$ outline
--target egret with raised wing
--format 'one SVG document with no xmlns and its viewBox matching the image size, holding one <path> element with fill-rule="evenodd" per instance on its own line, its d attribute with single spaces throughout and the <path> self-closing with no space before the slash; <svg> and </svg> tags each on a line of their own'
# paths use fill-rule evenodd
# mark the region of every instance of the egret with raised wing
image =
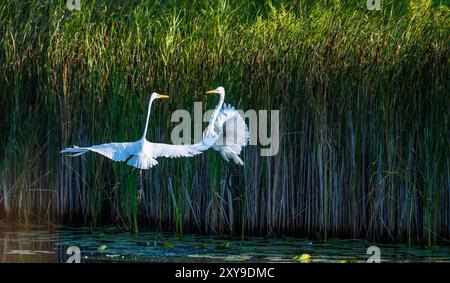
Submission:
<svg viewBox="0 0 450 283">
<path fill-rule="evenodd" d="M 224 104 L 225 95 L 225 91 L 223 87 L 219 87 L 213 90 L 207 91 L 208 94 L 219 94 L 220 96 L 219 102 L 212 114 L 207 128 L 204 132 L 204 138 L 208 136 L 214 136 L 218 137 L 212 146 L 214 150 L 219 151 L 220 155 L 228 162 L 231 158 L 237 165 L 244 165 L 244 163 L 239 156 L 243 147 L 247 145 L 249 140 L 249 131 L 244 119 L 240 113 L 231 105 Z"/>
</svg>

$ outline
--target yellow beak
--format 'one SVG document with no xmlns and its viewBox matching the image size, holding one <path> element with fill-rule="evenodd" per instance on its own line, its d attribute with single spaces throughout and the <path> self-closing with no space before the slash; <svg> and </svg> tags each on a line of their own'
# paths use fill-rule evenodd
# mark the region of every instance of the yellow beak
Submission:
<svg viewBox="0 0 450 283">
<path fill-rule="evenodd" d="M 160 93 L 159 98 L 162 99 L 169 99 L 169 96 L 167 95 L 161 95 Z"/>
<path fill-rule="evenodd" d="M 217 94 L 220 92 L 217 90 L 212 90 L 205 92 L 208 94 L 213 94 L 213 93 Z"/>
</svg>

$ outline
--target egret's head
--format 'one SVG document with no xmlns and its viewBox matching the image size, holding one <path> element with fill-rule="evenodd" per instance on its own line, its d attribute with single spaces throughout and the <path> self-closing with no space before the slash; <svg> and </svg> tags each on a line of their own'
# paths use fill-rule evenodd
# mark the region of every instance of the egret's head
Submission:
<svg viewBox="0 0 450 283">
<path fill-rule="evenodd" d="M 205 92 L 209 94 L 215 93 L 213 94 L 216 94 L 225 95 L 225 91 L 223 87 L 220 86 L 216 88 L 216 89 Z"/>
<path fill-rule="evenodd" d="M 153 92 L 151 95 L 151 99 L 150 97 L 151 100 L 158 99 L 168 99 L 169 97 L 169 96 L 156 93 L 157 92 Z"/>
</svg>

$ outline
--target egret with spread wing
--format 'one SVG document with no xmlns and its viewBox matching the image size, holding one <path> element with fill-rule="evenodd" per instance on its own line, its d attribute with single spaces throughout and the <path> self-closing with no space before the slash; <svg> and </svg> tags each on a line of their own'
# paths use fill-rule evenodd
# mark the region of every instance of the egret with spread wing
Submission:
<svg viewBox="0 0 450 283">
<path fill-rule="evenodd" d="M 156 159 L 159 157 L 166 157 L 170 158 L 179 157 L 191 157 L 199 154 L 208 149 L 213 144 L 216 139 L 213 135 L 206 135 L 204 139 L 199 143 L 191 145 L 176 145 L 160 143 L 151 143 L 146 139 L 152 103 L 156 99 L 168 98 L 168 96 L 156 93 L 152 93 L 149 103 L 148 108 L 147 118 L 143 135 L 140 140 L 132 142 L 114 143 L 110 143 L 95 145 L 88 147 L 79 147 L 67 148 L 61 151 L 61 153 L 74 153 L 69 156 L 76 156 L 84 154 L 89 151 L 98 153 L 114 161 L 122 162 L 126 161 L 128 165 L 140 169 L 148 169 L 158 164 Z"/>
<path fill-rule="evenodd" d="M 231 105 L 224 104 L 225 95 L 225 91 L 223 87 L 218 87 L 217 89 L 208 91 L 209 94 L 219 94 L 220 96 L 219 102 L 212 114 L 207 128 L 204 133 L 204 137 L 211 136 L 219 137 L 212 146 L 212 148 L 220 153 L 223 158 L 228 162 L 231 158 L 237 165 L 243 165 L 244 163 L 239 156 L 243 147 L 246 146 L 249 140 L 249 131 L 244 119 L 240 113 Z"/>
</svg>

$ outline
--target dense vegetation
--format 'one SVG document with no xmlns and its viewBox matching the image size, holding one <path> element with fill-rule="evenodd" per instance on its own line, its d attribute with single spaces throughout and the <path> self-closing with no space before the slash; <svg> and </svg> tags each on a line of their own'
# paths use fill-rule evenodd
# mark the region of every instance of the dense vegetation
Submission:
<svg viewBox="0 0 450 283">
<path fill-rule="evenodd" d="M 306 235 L 325 239 L 331 236 L 363 237 L 374 240 L 437 242 L 449 239 L 450 233 L 449 18 L 448 2 L 427 0 L 395 1 L 383 0 L 382 11 L 368 11 L 364 1 L 216 1 L 82 1 L 81 11 L 69 11 L 63 1 L 16 0 L 0 2 L 0 214 L 23 221 L 82 223 L 93 225 L 113 223 L 127 229 L 143 227 L 181 232 L 230 233 L 246 235 Z M 93 154 L 73 160 L 57 154 L 62 147 L 132 140 L 140 138 L 149 95 L 153 91 L 169 94 L 172 100 L 158 103 L 154 108 L 148 137 L 153 141 L 170 142 L 171 112 L 181 108 L 191 111 L 194 101 L 203 101 L 211 109 L 218 99 L 202 95 L 204 91 L 220 85 L 227 89 L 227 101 L 241 109 L 281 109 L 281 141 L 279 154 L 273 157 L 261 157 L 257 146 L 248 146 L 243 153 L 244 167 L 228 166 L 213 150 L 194 159 L 162 160 L 157 168 L 141 173 Z M 144 188 L 143 199 L 137 199 L 137 188 Z"/>
</svg>

